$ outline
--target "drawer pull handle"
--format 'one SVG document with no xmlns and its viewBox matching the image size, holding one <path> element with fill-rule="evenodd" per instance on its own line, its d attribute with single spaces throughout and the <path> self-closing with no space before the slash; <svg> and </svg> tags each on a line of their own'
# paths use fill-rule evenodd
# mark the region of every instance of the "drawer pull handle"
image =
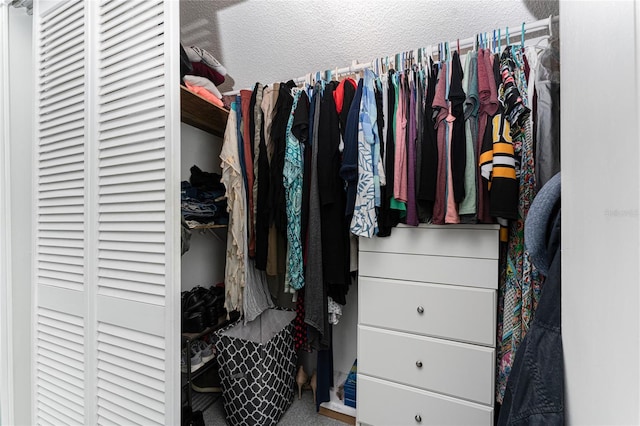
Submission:
<svg viewBox="0 0 640 426">
<path fill-rule="evenodd" d="M 416 365 L 418 368 L 422 368 L 423 366 L 423 365 L 422 361 L 418 360 L 417 362 L 416 360 Z"/>
<path fill-rule="evenodd" d="M 417 311 L 419 314 L 423 314 L 424 312 L 424 308 L 423 306 L 419 306 L 417 307 Z"/>
<path fill-rule="evenodd" d="M 422 419 L 420 415 L 418 414 L 415 415 L 415 420 L 417 423 L 421 423 Z"/>
</svg>

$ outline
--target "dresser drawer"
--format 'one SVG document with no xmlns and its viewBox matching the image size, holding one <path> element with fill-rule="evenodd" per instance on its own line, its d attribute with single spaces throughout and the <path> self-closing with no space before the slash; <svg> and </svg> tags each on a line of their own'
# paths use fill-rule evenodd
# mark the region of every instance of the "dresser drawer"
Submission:
<svg viewBox="0 0 640 426">
<path fill-rule="evenodd" d="M 399 226 L 392 231 L 392 236 L 381 238 L 360 238 L 359 243 L 360 251 L 447 256 L 476 258 L 499 259 L 499 229 L 497 225 L 448 225 L 444 226 L 424 225 L 417 227 Z"/>
<path fill-rule="evenodd" d="M 483 288 L 497 289 L 498 281 L 498 260 L 491 259 L 454 257 L 393 253 L 359 251 L 359 275 L 363 276 L 425 282 Z"/>
<path fill-rule="evenodd" d="M 431 425 L 435 426 L 456 425 L 480 425 L 489 426 L 493 425 L 493 408 L 417 389 L 366 376 L 359 373 L 357 378 L 358 396 L 357 421 L 364 424 L 379 426 L 393 425 L 398 426 L 408 425 L 415 426 Z"/>
<path fill-rule="evenodd" d="M 496 314 L 496 290 L 485 289 L 373 278 L 361 277 L 358 283 L 358 302 L 359 324 L 367 325 L 437 337 L 491 346 L 495 346 Z"/>
<path fill-rule="evenodd" d="M 488 405 L 493 405 L 495 351 L 491 348 L 379 329 L 358 325 L 358 369 L 360 373 L 423 389 Z"/>
</svg>

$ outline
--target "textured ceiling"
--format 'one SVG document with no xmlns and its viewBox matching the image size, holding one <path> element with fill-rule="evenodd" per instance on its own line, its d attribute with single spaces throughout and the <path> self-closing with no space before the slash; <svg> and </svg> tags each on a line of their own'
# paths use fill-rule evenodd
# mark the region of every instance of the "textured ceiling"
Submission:
<svg viewBox="0 0 640 426">
<path fill-rule="evenodd" d="M 228 69 L 228 78 L 220 88 L 224 91 L 249 87 L 257 81 L 268 83 L 298 77 L 307 73 L 331 68 L 348 66 L 352 60 L 368 61 L 374 58 L 457 38 L 463 38 L 508 25 L 513 25 L 516 32 L 519 24 L 558 14 L 558 2 L 550 0 L 505 1 L 501 0 L 348 0 L 180 0 L 182 42 L 186 45 L 198 45 L 211 52 Z"/>
</svg>

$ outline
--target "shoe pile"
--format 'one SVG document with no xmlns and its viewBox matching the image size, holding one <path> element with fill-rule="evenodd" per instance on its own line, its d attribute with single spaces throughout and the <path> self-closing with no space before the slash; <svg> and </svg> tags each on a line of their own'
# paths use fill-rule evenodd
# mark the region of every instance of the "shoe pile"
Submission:
<svg viewBox="0 0 640 426">
<path fill-rule="evenodd" d="M 224 307 L 224 287 L 213 286 L 208 289 L 200 286 L 196 286 L 192 290 L 182 292 L 182 332 L 191 333 L 199 333 L 203 331 L 208 327 L 217 325 L 220 317 L 226 316 L 226 311 Z"/>
<path fill-rule="evenodd" d="M 203 340 L 196 340 L 190 343 L 190 364 L 192 373 L 196 371 L 212 359 L 215 357 L 215 349 L 212 344 L 208 343 Z M 187 373 L 187 350 L 186 348 L 182 350 L 181 363 L 181 370 L 183 373 Z"/>
</svg>

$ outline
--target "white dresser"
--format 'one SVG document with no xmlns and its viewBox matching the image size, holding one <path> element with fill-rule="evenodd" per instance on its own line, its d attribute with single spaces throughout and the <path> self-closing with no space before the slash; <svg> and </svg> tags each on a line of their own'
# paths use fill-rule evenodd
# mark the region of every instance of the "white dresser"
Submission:
<svg viewBox="0 0 640 426">
<path fill-rule="evenodd" d="M 393 230 L 391 237 L 367 239 L 361 238 L 359 256 L 357 422 L 362 425 L 493 425 L 496 317 L 498 274 L 499 230 L 497 225 L 468 225 L 442 226 L 424 225 L 417 228 L 401 226 Z"/>
</svg>

